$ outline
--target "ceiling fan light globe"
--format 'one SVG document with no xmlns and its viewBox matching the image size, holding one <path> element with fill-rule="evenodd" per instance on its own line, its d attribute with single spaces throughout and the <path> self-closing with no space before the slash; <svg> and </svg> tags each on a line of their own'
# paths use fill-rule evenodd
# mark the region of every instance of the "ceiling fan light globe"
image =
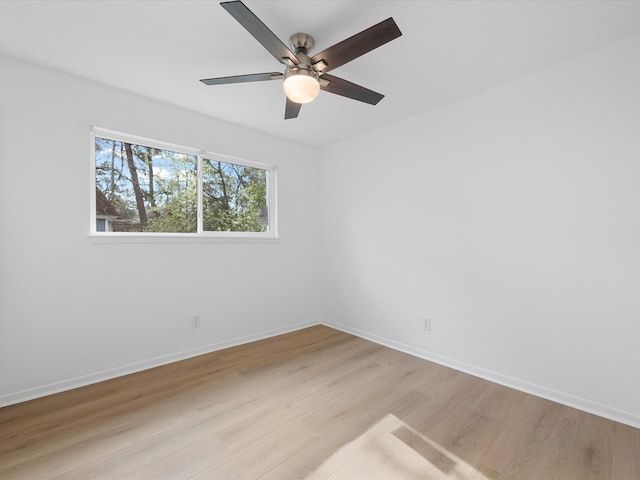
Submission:
<svg viewBox="0 0 640 480">
<path fill-rule="evenodd" d="M 288 99 L 295 103 L 302 104 L 308 103 L 314 100 L 319 95 L 320 87 L 318 80 L 312 75 L 301 73 L 288 75 L 285 79 L 283 83 L 284 92 Z"/>
</svg>

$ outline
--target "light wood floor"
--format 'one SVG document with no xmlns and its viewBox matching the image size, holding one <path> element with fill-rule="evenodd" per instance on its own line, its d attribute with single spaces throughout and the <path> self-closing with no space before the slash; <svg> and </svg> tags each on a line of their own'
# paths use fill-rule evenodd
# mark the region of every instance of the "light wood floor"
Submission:
<svg viewBox="0 0 640 480">
<path fill-rule="evenodd" d="M 544 400 L 422 360 L 322 326 L 316 327 L 218 352 L 41 399 L 0 409 L 0 479 L 299 479 L 460 479 L 476 480 L 528 479 L 575 480 L 598 479 L 640 480 L 640 430 Z"/>
</svg>

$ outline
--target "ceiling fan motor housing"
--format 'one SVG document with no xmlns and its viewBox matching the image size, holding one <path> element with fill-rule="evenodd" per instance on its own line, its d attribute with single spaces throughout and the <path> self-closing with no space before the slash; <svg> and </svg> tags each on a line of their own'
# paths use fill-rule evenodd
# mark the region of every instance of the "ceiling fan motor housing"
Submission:
<svg viewBox="0 0 640 480">
<path fill-rule="evenodd" d="M 312 50 L 315 44 L 314 38 L 310 35 L 302 32 L 294 33 L 290 38 L 290 44 L 293 48 L 296 55 L 301 51 L 306 54 Z"/>
<path fill-rule="evenodd" d="M 294 50 L 299 62 L 300 63 L 296 65 L 289 63 L 285 71 L 284 76 L 284 80 L 293 75 L 304 75 L 312 77 L 318 80 L 318 73 L 315 68 L 311 65 L 311 61 L 308 53 L 313 47 L 315 43 L 314 39 L 310 34 L 300 32 L 293 34 L 290 38 L 290 43 Z"/>
</svg>

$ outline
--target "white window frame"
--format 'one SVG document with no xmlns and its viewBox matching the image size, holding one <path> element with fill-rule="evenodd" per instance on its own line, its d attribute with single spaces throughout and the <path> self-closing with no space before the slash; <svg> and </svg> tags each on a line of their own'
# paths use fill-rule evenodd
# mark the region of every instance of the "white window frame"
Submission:
<svg viewBox="0 0 640 480">
<path fill-rule="evenodd" d="M 188 240 L 241 239 L 278 239 L 277 184 L 277 166 L 248 160 L 228 155 L 170 143 L 93 126 L 90 126 L 90 227 L 89 236 L 93 239 L 123 240 L 127 242 L 136 243 L 156 240 L 163 241 L 174 239 L 180 241 Z M 197 164 L 197 231 L 193 233 L 138 232 L 97 232 L 96 227 L 96 198 L 95 137 L 100 137 L 195 156 Z M 268 226 L 265 232 L 235 232 L 203 231 L 203 170 L 202 165 L 205 158 L 211 160 L 262 169 L 267 172 L 267 192 Z"/>
</svg>

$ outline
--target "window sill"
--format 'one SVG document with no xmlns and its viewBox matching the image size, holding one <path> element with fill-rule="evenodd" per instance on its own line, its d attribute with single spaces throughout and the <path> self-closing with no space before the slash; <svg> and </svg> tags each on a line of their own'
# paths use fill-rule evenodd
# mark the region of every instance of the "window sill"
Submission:
<svg viewBox="0 0 640 480">
<path fill-rule="evenodd" d="M 191 234 L 143 233 L 92 233 L 88 236 L 90 243 L 95 244 L 199 244 L 205 243 L 232 244 L 254 244 L 277 243 L 279 239 L 276 234 L 259 234 L 219 232 L 221 233 L 201 234 Z"/>
</svg>

